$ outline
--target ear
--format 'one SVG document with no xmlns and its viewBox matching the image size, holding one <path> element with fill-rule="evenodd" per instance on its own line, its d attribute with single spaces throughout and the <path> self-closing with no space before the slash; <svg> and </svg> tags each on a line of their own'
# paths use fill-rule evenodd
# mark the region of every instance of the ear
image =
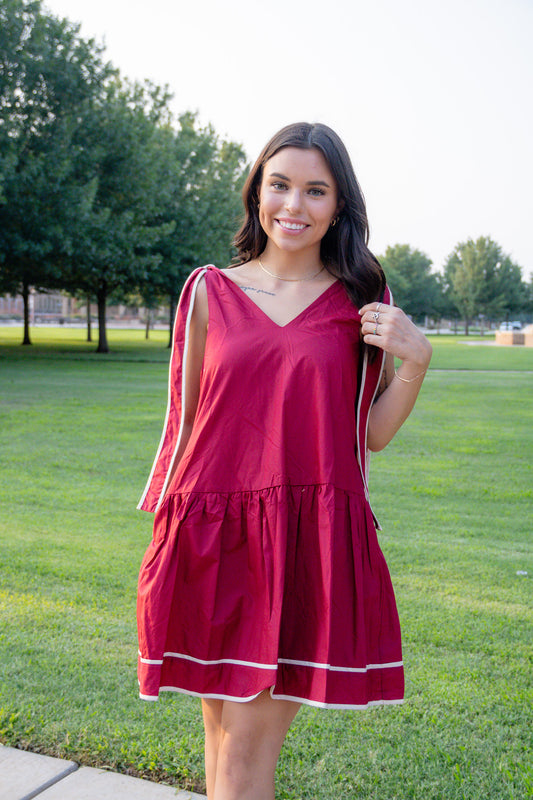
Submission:
<svg viewBox="0 0 533 800">
<path fill-rule="evenodd" d="M 336 209 L 335 213 L 335 217 L 339 215 L 345 205 L 345 201 L 341 198 L 338 203 Z"/>
</svg>

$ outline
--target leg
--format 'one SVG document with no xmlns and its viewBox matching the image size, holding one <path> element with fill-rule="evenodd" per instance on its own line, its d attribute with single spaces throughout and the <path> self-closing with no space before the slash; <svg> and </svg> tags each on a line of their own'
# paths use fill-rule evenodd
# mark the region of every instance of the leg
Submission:
<svg viewBox="0 0 533 800">
<path fill-rule="evenodd" d="M 223 704 L 223 700 L 202 699 L 202 707 L 205 735 L 205 765 L 207 792 L 208 800 L 214 798 L 218 751 L 221 731 L 221 725 Z"/>
<path fill-rule="evenodd" d="M 274 778 L 276 765 L 285 736 L 299 708 L 299 704 L 291 701 L 273 700 L 268 689 L 252 701 L 242 703 L 223 701 L 220 715 L 218 715 L 219 708 L 212 707 L 208 716 L 209 724 L 219 719 L 218 746 L 216 757 L 216 774 L 213 793 L 208 800 L 274 800 Z M 216 724 L 210 730 L 211 741 L 216 741 L 217 736 L 213 734 Z M 210 777 L 214 760 L 210 752 Z M 212 779 L 209 786 L 213 787 Z"/>
</svg>

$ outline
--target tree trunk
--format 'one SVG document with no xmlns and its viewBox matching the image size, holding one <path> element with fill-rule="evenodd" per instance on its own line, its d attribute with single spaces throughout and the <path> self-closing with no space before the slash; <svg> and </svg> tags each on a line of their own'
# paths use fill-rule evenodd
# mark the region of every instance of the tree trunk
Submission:
<svg viewBox="0 0 533 800">
<path fill-rule="evenodd" d="M 151 320 L 151 311 L 148 309 L 146 309 L 146 316 L 145 335 L 145 339 L 148 340 L 149 339 L 149 335 Z"/>
<path fill-rule="evenodd" d="M 87 310 L 87 342 L 92 342 L 92 336 L 91 313 L 91 298 L 90 294 L 86 294 Z"/>
<path fill-rule="evenodd" d="M 29 306 L 30 294 L 29 285 L 24 281 L 23 283 L 22 292 L 24 312 L 24 327 L 23 340 L 22 345 L 31 345 L 32 343 L 30 337 L 30 318 Z"/>
<path fill-rule="evenodd" d="M 467 317 L 465 320 L 465 335 L 468 336 L 469 334 L 469 329 L 470 321 Z"/>
<path fill-rule="evenodd" d="M 170 295 L 169 314 L 169 337 L 168 348 L 172 348 L 173 338 L 173 331 L 174 319 L 176 307 L 175 299 L 174 295 Z"/>
<path fill-rule="evenodd" d="M 109 349 L 106 332 L 106 306 L 107 292 L 105 284 L 97 291 L 98 317 L 98 325 L 99 329 L 98 346 L 96 352 L 99 353 L 108 353 Z"/>
</svg>

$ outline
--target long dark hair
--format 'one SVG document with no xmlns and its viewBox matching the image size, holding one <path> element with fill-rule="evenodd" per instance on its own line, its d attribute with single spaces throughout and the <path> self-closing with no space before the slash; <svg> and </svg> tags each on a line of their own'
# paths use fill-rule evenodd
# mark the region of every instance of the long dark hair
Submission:
<svg viewBox="0 0 533 800">
<path fill-rule="evenodd" d="M 322 153 L 337 184 L 339 202 L 342 206 L 335 226 L 329 228 L 321 242 L 321 259 L 329 272 L 339 278 L 357 307 L 381 298 L 385 287 L 385 275 L 379 262 L 368 248 L 369 229 L 364 198 L 354 172 L 348 152 L 338 135 L 327 126 L 322 124 L 297 123 L 286 126 L 273 136 L 264 148 L 252 168 L 243 188 L 243 199 L 245 214 L 243 225 L 235 237 L 234 245 L 237 249 L 236 266 L 259 257 L 265 248 L 268 239 L 260 224 L 258 204 L 264 165 L 282 148 L 293 147 L 304 149 L 316 148 Z"/>
</svg>

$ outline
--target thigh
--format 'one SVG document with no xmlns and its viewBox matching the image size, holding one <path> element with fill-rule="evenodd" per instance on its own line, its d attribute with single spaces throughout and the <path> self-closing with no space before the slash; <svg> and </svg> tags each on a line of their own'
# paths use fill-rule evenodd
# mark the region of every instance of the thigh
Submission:
<svg viewBox="0 0 533 800">
<path fill-rule="evenodd" d="M 270 691 L 266 690 L 253 700 L 241 703 L 224 700 L 220 722 L 223 733 L 232 739 L 246 744 L 250 750 L 258 749 L 264 752 L 269 751 L 276 760 L 288 730 L 300 707 L 299 703 L 283 700 L 272 699 Z"/>
<path fill-rule="evenodd" d="M 218 738 L 221 728 L 222 714 L 225 701 L 202 698 L 201 702 L 203 719 L 207 743 L 211 745 L 212 737 Z"/>
</svg>

